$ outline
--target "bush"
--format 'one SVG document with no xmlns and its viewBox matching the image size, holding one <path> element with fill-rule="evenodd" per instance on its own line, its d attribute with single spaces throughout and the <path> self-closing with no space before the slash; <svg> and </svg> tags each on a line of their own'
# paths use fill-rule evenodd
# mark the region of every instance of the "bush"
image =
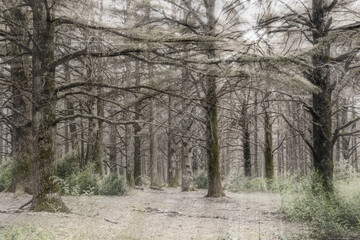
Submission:
<svg viewBox="0 0 360 240">
<path fill-rule="evenodd" d="M 245 177 L 241 172 L 237 171 L 229 174 L 224 183 L 224 188 L 228 190 L 233 192 L 250 191 L 264 191 L 281 192 L 285 190 L 290 188 L 294 188 L 297 184 L 294 178 L 290 178 L 285 180 L 283 179 L 279 179 L 269 180 L 262 178 L 249 177 Z"/>
<path fill-rule="evenodd" d="M 356 234 L 360 234 L 360 195 L 356 195 L 349 197 L 344 197 L 337 192 L 333 195 L 323 192 L 321 186 L 314 181 L 315 180 L 310 178 L 305 180 L 300 191 L 293 192 L 289 192 L 285 198 L 285 206 L 284 210 L 290 219 L 297 221 L 304 222 L 314 229 L 314 234 L 316 239 L 334 239 L 355 238 Z"/>
<path fill-rule="evenodd" d="M 358 176 L 358 174 L 356 170 L 348 161 L 345 160 L 335 161 L 334 174 L 334 179 L 337 180 L 346 180 L 344 181 L 356 179 Z"/>
<path fill-rule="evenodd" d="M 202 189 L 207 189 L 208 187 L 208 176 L 206 171 L 205 170 L 201 170 L 196 174 L 195 175 L 193 179 L 194 184 L 195 188 Z"/>
<path fill-rule="evenodd" d="M 117 175 L 115 174 L 111 174 L 107 176 L 106 176 L 101 180 L 99 188 L 99 194 L 102 195 L 123 195 L 126 193 L 126 189 L 125 184 L 122 178 L 117 177 Z"/>
<path fill-rule="evenodd" d="M 78 156 L 73 152 L 71 152 L 63 157 L 62 159 L 58 161 L 57 166 L 57 173 L 60 178 L 64 179 L 69 176 L 75 173 L 80 171 L 79 160 Z"/>
<path fill-rule="evenodd" d="M 12 169 L 13 163 L 12 165 L 12 160 L 8 159 L 10 160 L 5 160 L 0 166 L 0 192 L 7 188 L 9 186 L 10 186 L 12 178 Z"/>
<path fill-rule="evenodd" d="M 98 194 L 99 188 L 99 177 L 98 175 L 94 173 L 94 166 L 92 165 L 88 165 L 83 171 L 77 172 L 74 173 L 64 179 L 61 184 L 63 194 L 70 195 L 77 195 L 82 194 L 91 195 Z"/>
</svg>

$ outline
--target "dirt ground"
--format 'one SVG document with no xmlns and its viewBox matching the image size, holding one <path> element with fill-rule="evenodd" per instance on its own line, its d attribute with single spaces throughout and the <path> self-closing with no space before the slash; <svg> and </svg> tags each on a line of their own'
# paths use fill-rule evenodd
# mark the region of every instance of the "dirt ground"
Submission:
<svg viewBox="0 0 360 240">
<path fill-rule="evenodd" d="M 133 190 L 123 197 L 88 196 L 73 196 L 63 197 L 64 201 L 72 209 L 72 214 L 54 213 L 38 213 L 26 211 L 15 211 L 22 205 L 31 199 L 30 195 L 17 196 L 9 193 L 0 193 L 0 238 L 19 239 L 25 234 L 24 239 L 97 239 L 162 239 L 166 240 L 185 239 L 242 239 L 246 240 L 257 239 L 291 239 L 306 229 L 302 226 L 288 221 L 279 212 L 281 205 L 281 195 L 270 193 L 234 193 L 226 192 L 227 197 L 218 199 L 204 198 L 206 191 L 202 190 L 184 193 L 177 189 L 165 188 L 163 192 L 149 189 L 139 190 Z"/>
</svg>

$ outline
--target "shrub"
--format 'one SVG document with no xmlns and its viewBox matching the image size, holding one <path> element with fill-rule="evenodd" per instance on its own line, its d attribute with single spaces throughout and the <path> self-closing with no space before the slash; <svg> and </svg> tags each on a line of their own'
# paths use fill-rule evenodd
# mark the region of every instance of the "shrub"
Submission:
<svg viewBox="0 0 360 240">
<path fill-rule="evenodd" d="M 321 187 L 317 182 L 310 178 L 303 182 L 301 190 L 287 194 L 285 198 L 285 206 L 284 210 L 290 219 L 297 221 L 304 222 L 314 229 L 314 234 L 316 239 L 336 239 L 353 238 L 356 234 L 360 234 L 360 195 L 349 197 L 344 197 L 337 192 L 333 195 L 323 192 Z"/>
<path fill-rule="evenodd" d="M 358 174 L 355 168 L 347 161 L 342 159 L 343 160 L 337 161 L 335 162 L 334 173 L 334 179 L 337 180 L 352 180 L 357 178 L 358 176 Z"/>
<path fill-rule="evenodd" d="M 79 160 L 78 156 L 73 152 L 71 152 L 63 157 L 62 159 L 58 161 L 57 166 L 57 173 L 60 178 L 64 179 L 69 176 L 75 173 L 80 171 Z"/>
<path fill-rule="evenodd" d="M 106 176 L 100 181 L 99 192 L 100 195 L 123 195 L 126 193 L 126 189 L 125 184 L 123 179 L 116 176 L 118 175 L 114 174 L 111 174 L 107 176 Z"/>
<path fill-rule="evenodd" d="M 194 185 L 196 188 L 201 189 L 207 189 L 208 187 L 208 176 L 206 171 L 205 170 L 201 170 L 196 174 L 195 175 L 193 179 Z"/>
<path fill-rule="evenodd" d="M 99 179 L 98 175 L 94 173 L 94 167 L 93 165 L 89 165 L 83 170 L 79 172 L 76 172 L 67 177 L 63 180 L 61 184 L 63 193 L 69 195 L 77 195 L 82 194 L 91 195 L 98 194 L 99 188 Z"/>
<path fill-rule="evenodd" d="M 270 181 L 263 178 L 247 177 L 244 176 L 241 172 L 237 171 L 229 174 L 225 181 L 224 186 L 224 188 L 228 190 L 233 192 L 250 191 L 269 191 L 280 192 L 285 188 L 286 188 L 290 185 L 291 179 L 288 180 L 276 179 Z"/>
<path fill-rule="evenodd" d="M 0 165 L 0 192 L 7 188 L 11 184 L 12 172 L 12 165 L 13 167 L 12 160 L 10 159 L 6 160 Z"/>
</svg>

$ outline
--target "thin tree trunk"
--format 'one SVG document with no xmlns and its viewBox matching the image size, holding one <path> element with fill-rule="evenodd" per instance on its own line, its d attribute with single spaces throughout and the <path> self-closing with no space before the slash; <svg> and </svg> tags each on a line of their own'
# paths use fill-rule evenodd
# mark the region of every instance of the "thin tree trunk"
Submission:
<svg viewBox="0 0 360 240">
<path fill-rule="evenodd" d="M 246 101 L 244 100 L 241 113 L 241 122 L 240 124 L 242 128 L 242 141 L 243 147 L 244 167 L 244 173 L 246 177 L 250 177 L 251 175 L 251 160 L 250 143 L 250 139 L 249 122 L 247 111 Z"/>
<path fill-rule="evenodd" d="M 133 126 L 134 130 L 134 177 L 135 185 L 137 186 L 141 186 L 142 184 L 142 172 L 141 151 L 141 139 L 139 134 L 141 130 L 141 127 L 139 123 L 135 123 Z M 140 85 L 140 65 L 139 61 L 135 61 L 135 74 L 136 86 Z M 136 101 L 135 108 L 135 115 L 134 120 L 136 121 L 140 120 L 141 103 L 137 102 Z"/>
<path fill-rule="evenodd" d="M 190 103 L 187 100 L 183 99 L 182 104 L 182 109 L 183 117 L 181 123 L 181 130 L 182 134 L 181 143 L 181 160 L 182 176 L 182 180 L 181 185 L 182 191 L 191 191 L 195 190 L 193 183 L 192 160 L 192 149 L 190 145 L 191 139 L 187 138 L 187 134 L 189 136 L 192 123 L 192 119 L 185 116 L 185 115 L 189 108 Z M 181 92 L 182 96 L 186 96 L 186 95 L 189 90 L 189 73 L 187 68 L 183 68 L 182 73 L 182 79 Z"/>
<path fill-rule="evenodd" d="M 272 126 L 270 116 L 266 109 L 265 111 L 264 123 L 265 139 L 265 147 L 264 145 L 265 151 L 264 157 L 265 165 L 265 178 L 271 180 L 274 178 L 274 169 L 273 152 Z"/>
</svg>

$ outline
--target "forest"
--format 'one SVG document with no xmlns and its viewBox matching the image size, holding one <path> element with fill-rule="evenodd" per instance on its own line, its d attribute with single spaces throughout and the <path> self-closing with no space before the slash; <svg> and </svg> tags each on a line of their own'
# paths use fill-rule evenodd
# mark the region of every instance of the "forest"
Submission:
<svg viewBox="0 0 360 240">
<path fill-rule="evenodd" d="M 360 239 L 360 94 L 360 0 L 55 0 L 0 0 L 0 239 L 285 239 Z"/>
</svg>

